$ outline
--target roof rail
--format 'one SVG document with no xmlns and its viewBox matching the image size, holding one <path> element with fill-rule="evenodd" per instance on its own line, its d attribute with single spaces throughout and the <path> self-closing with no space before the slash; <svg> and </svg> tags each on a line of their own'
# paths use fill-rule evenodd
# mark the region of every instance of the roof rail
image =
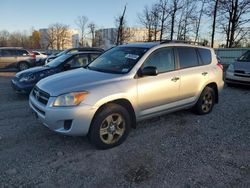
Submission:
<svg viewBox="0 0 250 188">
<path fill-rule="evenodd" d="M 188 41 L 182 40 L 164 40 L 160 41 L 161 44 L 168 43 L 180 43 L 189 44 L 196 45 L 205 46 L 207 45 L 203 42 Z"/>
</svg>

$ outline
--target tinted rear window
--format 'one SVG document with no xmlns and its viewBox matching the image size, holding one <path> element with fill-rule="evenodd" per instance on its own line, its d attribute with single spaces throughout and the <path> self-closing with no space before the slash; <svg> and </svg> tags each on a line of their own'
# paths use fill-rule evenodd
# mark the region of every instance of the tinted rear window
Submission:
<svg viewBox="0 0 250 188">
<path fill-rule="evenodd" d="M 184 68 L 193 67 L 199 65 L 199 64 L 196 51 L 195 48 L 185 47 L 178 47 L 177 49 L 179 56 L 179 58 L 180 68 Z"/>
<path fill-rule="evenodd" d="M 211 51 L 207 49 L 199 48 L 197 49 L 203 65 L 204 63 L 206 65 L 211 63 L 212 59 L 211 55 Z"/>
</svg>

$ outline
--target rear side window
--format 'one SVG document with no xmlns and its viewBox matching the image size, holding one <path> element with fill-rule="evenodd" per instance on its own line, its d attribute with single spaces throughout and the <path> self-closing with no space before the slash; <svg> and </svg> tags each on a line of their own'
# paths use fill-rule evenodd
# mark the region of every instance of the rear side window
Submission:
<svg viewBox="0 0 250 188">
<path fill-rule="evenodd" d="M 211 63 L 212 59 L 211 55 L 211 51 L 207 49 L 200 48 L 196 49 L 198 50 L 198 53 L 201 59 L 202 63 L 202 64 L 207 65 Z"/>
<path fill-rule="evenodd" d="M 179 57 L 180 68 L 185 68 L 192 67 L 200 65 L 199 64 L 196 51 L 195 48 L 187 47 L 178 47 L 177 49 Z"/>
<path fill-rule="evenodd" d="M 16 56 L 15 50 L 9 49 L 2 49 L 2 53 L 0 54 L 4 57 L 7 57 Z"/>
</svg>

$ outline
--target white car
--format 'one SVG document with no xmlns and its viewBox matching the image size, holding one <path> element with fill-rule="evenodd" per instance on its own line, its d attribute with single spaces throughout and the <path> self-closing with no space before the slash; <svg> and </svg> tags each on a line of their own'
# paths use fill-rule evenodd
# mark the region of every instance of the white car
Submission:
<svg viewBox="0 0 250 188">
<path fill-rule="evenodd" d="M 32 51 L 36 56 L 36 62 L 38 62 L 43 59 L 47 58 L 47 57 L 46 53 L 37 51 Z"/>
</svg>

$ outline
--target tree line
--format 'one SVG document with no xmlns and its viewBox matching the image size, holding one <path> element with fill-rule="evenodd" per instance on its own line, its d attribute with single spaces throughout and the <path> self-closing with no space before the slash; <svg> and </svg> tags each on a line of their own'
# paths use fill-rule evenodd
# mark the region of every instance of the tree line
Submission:
<svg viewBox="0 0 250 188">
<path fill-rule="evenodd" d="M 148 41 L 168 39 L 184 40 L 202 41 L 206 43 L 210 42 L 212 48 L 214 45 L 215 34 L 225 37 L 225 47 L 236 47 L 250 39 L 250 29 L 249 25 L 250 19 L 250 0 L 159 0 L 159 1 L 150 6 L 145 6 L 142 12 L 138 16 L 140 22 L 148 31 Z M 201 34 L 202 28 L 206 32 L 206 36 Z M 205 29 L 202 27 L 209 27 Z M 206 37 L 210 35 L 210 38 Z"/>
<path fill-rule="evenodd" d="M 150 5 L 146 5 L 138 15 L 137 18 L 139 24 L 147 30 L 147 34 L 146 41 L 171 40 L 191 40 L 197 42 L 201 42 L 212 47 L 214 47 L 216 37 L 220 36 L 220 41 L 223 47 L 228 47 L 228 48 L 241 46 L 244 43 L 249 45 L 250 35 L 250 0 L 157 0 L 156 2 Z M 71 42 L 72 33 L 70 33 L 69 26 L 61 23 L 55 23 L 50 25 L 46 31 L 46 33 L 41 36 L 45 37 L 46 44 L 40 43 L 41 35 L 40 31 L 33 30 L 29 36 L 27 33 L 17 32 L 10 33 L 7 31 L 0 31 L 0 46 L 21 46 L 26 48 L 63 49 Z M 102 39 L 99 33 L 96 31 L 98 27 L 94 22 L 90 22 L 86 16 L 80 16 L 75 20 L 75 24 L 78 28 L 79 32 L 79 46 L 86 46 L 90 45 L 86 41 L 87 37 L 91 39 L 92 46 L 97 46 L 102 43 Z M 125 5 L 120 15 L 115 17 L 116 39 L 112 42 L 117 45 L 125 43 L 135 34 L 129 29 L 126 18 L 127 5 Z"/>
</svg>

